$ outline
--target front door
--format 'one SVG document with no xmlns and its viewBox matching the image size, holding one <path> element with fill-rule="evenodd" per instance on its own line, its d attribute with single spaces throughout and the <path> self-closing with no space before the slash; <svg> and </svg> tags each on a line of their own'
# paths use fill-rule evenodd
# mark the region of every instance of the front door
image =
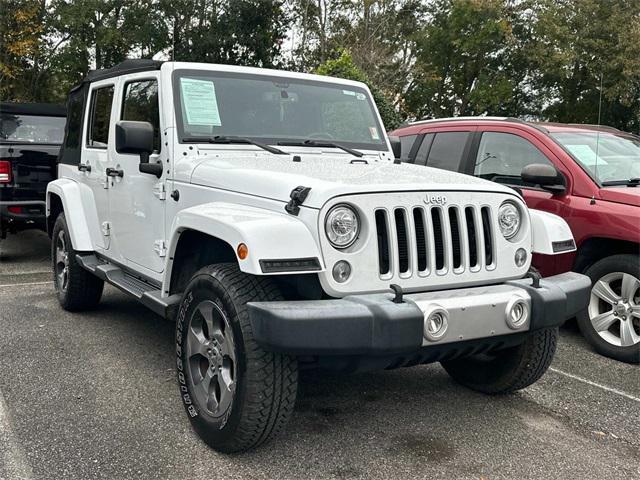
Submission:
<svg viewBox="0 0 640 480">
<path fill-rule="evenodd" d="M 134 264 L 156 273 L 164 271 L 165 240 L 164 207 L 165 209 L 164 175 L 160 178 L 139 171 L 140 157 L 136 154 L 119 154 L 114 147 L 110 152 L 110 166 L 122 175 L 113 177 L 114 183 L 109 195 L 110 213 L 113 235 L 112 239 L 119 255 L 126 264 Z M 161 152 L 160 131 L 161 125 L 160 118 L 158 77 L 145 73 L 120 78 L 118 120 L 146 121 L 154 126 L 154 152 L 150 157 L 149 162 L 158 162 Z"/>
</svg>

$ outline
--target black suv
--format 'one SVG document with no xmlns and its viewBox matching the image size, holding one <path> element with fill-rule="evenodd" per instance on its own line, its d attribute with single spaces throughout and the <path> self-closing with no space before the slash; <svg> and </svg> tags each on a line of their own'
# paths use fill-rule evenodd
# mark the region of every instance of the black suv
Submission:
<svg viewBox="0 0 640 480">
<path fill-rule="evenodd" d="M 45 200 L 46 186 L 56 176 L 56 161 L 64 135 L 66 117 L 65 108 L 60 105 L 7 103 L 2 102 L 0 106 L 0 239 L 6 237 L 7 233 L 15 233 L 22 230 L 33 228 L 45 229 Z"/>
</svg>

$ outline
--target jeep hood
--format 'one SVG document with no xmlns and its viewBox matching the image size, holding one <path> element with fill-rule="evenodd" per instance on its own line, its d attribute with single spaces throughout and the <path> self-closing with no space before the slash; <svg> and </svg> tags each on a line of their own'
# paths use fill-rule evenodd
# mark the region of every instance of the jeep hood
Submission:
<svg viewBox="0 0 640 480">
<path fill-rule="evenodd" d="M 396 164 L 390 161 L 367 157 L 367 163 L 350 156 L 300 155 L 300 161 L 293 161 L 294 155 L 270 155 L 257 154 L 220 158 L 204 158 L 196 165 L 191 174 L 191 183 L 288 202 L 291 191 L 298 186 L 312 187 L 304 203 L 306 207 L 320 208 L 332 197 L 348 194 L 400 191 L 436 191 L 469 190 L 513 193 L 513 190 L 495 183 L 448 171 L 404 163 Z"/>
</svg>

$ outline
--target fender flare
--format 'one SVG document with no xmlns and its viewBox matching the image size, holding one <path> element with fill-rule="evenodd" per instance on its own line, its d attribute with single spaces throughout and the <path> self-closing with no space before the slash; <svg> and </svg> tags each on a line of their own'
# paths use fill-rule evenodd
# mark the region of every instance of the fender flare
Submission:
<svg viewBox="0 0 640 480">
<path fill-rule="evenodd" d="M 576 248 L 574 237 L 568 224 L 563 218 L 551 213 L 534 209 L 529 209 L 532 234 L 532 253 L 547 255 L 557 255 L 570 252 L 574 252 Z"/>
<path fill-rule="evenodd" d="M 78 251 L 93 251 L 94 249 L 92 244 L 88 222 L 82 198 L 82 192 L 78 183 L 70 179 L 63 178 L 52 181 L 47 185 L 46 198 L 46 213 L 47 219 L 51 214 L 51 198 L 54 194 L 61 199 L 69 232 L 71 243 L 74 249 Z"/>
<path fill-rule="evenodd" d="M 171 261 L 174 257 L 181 233 L 188 230 L 197 231 L 224 241 L 230 245 L 234 251 L 241 271 L 251 274 L 264 275 L 259 260 L 277 260 L 317 258 L 320 265 L 319 272 L 324 270 L 324 264 L 320 249 L 306 225 L 299 219 L 286 214 L 254 207 L 223 202 L 212 202 L 191 207 L 181 211 L 176 215 L 171 226 L 168 250 L 169 263 L 165 273 L 165 286 L 170 282 L 173 265 Z M 242 261 L 237 255 L 237 247 L 241 242 L 248 246 L 248 256 Z M 288 272 L 277 272 L 284 275 Z"/>
</svg>

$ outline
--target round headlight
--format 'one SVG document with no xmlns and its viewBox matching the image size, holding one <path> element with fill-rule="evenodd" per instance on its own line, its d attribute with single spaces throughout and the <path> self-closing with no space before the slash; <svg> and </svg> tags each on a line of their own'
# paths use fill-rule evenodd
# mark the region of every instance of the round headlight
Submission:
<svg viewBox="0 0 640 480">
<path fill-rule="evenodd" d="M 498 222 L 501 233 L 507 239 L 513 238 L 519 231 L 521 224 L 521 216 L 520 209 L 513 202 L 507 201 L 501 205 L 498 211 Z"/>
<path fill-rule="evenodd" d="M 327 236 L 332 245 L 337 248 L 346 248 L 354 243 L 359 233 L 359 220 L 355 211 L 350 207 L 346 205 L 339 205 L 332 208 L 328 213 L 325 222 L 325 228 Z"/>
</svg>

